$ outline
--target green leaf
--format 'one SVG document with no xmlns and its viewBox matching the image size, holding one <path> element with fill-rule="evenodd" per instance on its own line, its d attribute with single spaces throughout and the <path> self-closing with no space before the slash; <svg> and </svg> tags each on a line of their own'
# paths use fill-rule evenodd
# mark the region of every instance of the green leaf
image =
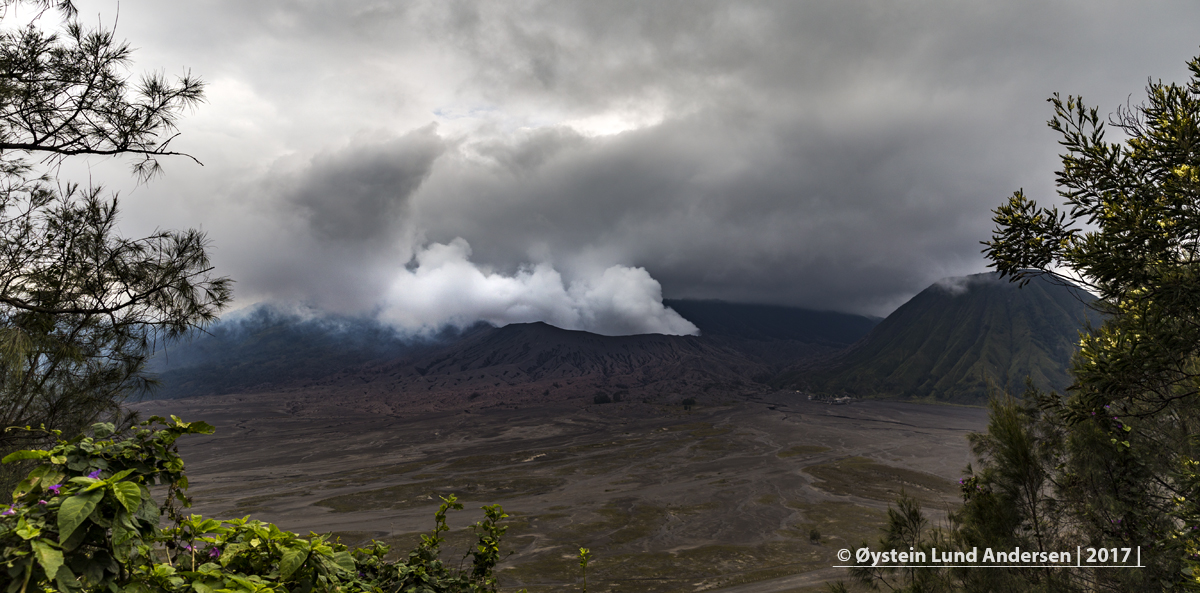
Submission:
<svg viewBox="0 0 1200 593">
<path fill-rule="evenodd" d="M 59 590 L 68 593 L 73 592 L 82 591 L 78 579 L 68 566 L 64 564 L 60 566 L 54 578 Z"/>
<path fill-rule="evenodd" d="M 176 569 L 172 566 L 165 564 L 155 564 L 151 571 L 152 576 L 159 578 L 164 578 L 172 576 L 176 574 Z"/>
<path fill-rule="evenodd" d="M 59 586 L 59 591 L 66 593 L 78 593 L 83 592 L 83 587 L 79 587 L 79 578 L 73 573 L 68 565 L 64 564 L 59 567 L 59 573 L 54 576 L 54 583 Z"/>
<path fill-rule="evenodd" d="M 45 465 L 38 469 L 45 469 L 41 474 L 38 484 L 40 485 L 43 491 L 47 491 L 48 487 L 55 484 L 60 484 L 66 476 L 66 473 L 59 467 L 52 465 Z"/>
<path fill-rule="evenodd" d="M 68 538 L 64 541 L 60 539 L 61 546 L 64 550 L 71 551 L 76 549 L 87 537 L 89 530 L 85 527 L 74 530 L 76 531 Z"/>
<path fill-rule="evenodd" d="M 224 548 L 223 553 L 219 556 L 218 561 L 223 567 L 228 565 L 229 562 L 233 559 L 247 547 L 246 544 L 238 543 L 228 545 Z"/>
<path fill-rule="evenodd" d="M 65 542 L 74 532 L 93 512 L 104 493 L 101 489 L 81 493 L 66 499 L 62 504 L 59 510 L 58 520 L 59 542 Z"/>
<path fill-rule="evenodd" d="M 118 524 L 113 527 L 111 536 L 114 550 L 117 554 L 117 557 L 123 560 L 126 555 L 125 552 L 128 545 L 138 533 L 121 524 Z"/>
<path fill-rule="evenodd" d="M 118 508 L 115 514 L 114 528 L 117 525 L 122 525 L 133 531 L 137 531 L 138 527 L 137 522 L 133 515 L 122 508 Z"/>
<path fill-rule="evenodd" d="M 101 512 L 93 512 L 89 518 L 90 522 L 95 524 L 105 529 L 111 528 L 113 524 L 112 518 L 105 513 Z M 98 491 L 103 493 L 103 490 Z"/>
<path fill-rule="evenodd" d="M 300 545 L 296 547 L 284 548 L 280 564 L 280 579 L 286 579 L 302 566 L 309 554 L 308 544 L 305 542 L 298 542 Z"/>
<path fill-rule="evenodd" d="M 25 518 L 21 518 L 17 527 L 14 531 L 18 536 L 25 540 L 30 540 L 39 536 L 41 531 L 38 527 L 28 524 Z"/>
<path fill-rule="evenodd" d="M 36 468 L 29 473 L 26 478 L 19 483 L 12 493 L 14 499 L 20 499 L 34 489 L 35 485 L 42 481 L 45 473 L 55 466 L 42 465 Z"/>
<path fill-rule="evenodd" d="M 144 485 L 140 485 L 141 495 L 141 504 L 134 514 L 136 518 L 149 525 L 157 527 L 159 523 L 160 513 L 159 508 L 151 496 L 149 490 Z"/>
<path fill-rule="evenodd" d="M 129 469 L 123 470 L 105 480 L 110 483 L 114 483 L 118 482 L 123 479 L 127 476 L 135 471 L 132 467 Z"/>
<path fill-rule="evenodd" d="M 116 431 L 114 424 L 110 423 L 97 423 L 92 425 L 95 438 L 103 439 L 113 435 Z"/>
<path fill-rule="evenodd" d="M 341 551 L 333 554 L 332 557 L 333 562 L 341 569 L 347 572 L 353 573 L 357 569 L 351 554 L 347 551 Z"/>
<path fill-rule="evenodd" d="M 131 514 L 135 513 L 141 503 L 141 490 L 137 484 L 130 482 L 120 482 L 112 485 L 112 492 L 117 499 L 125 508 Z"/>
<path fill-rule="evenodd" d="M 44 459 L 50 457 L 51 453 L 48 451 L 36 450 L 20 450 L 9 454 L 2 459 L 0 459 L 0 463 L 6 464 L 16 461 L 34 459 Z"/>
<path fill-rule="evenodd" d="M 76 476 L 68 480 L 69 483 L 84 485 L 88 491 L 104 485 L 104 481 L 100 479 L 83 476 Z"/>
<path fill-rule="evenodd" d="M 31 542 L 37 560 L 49 578 L 54 578 L 60 568 L 63 564 L 63 555 L 61 551 L 53 547 L 50 542 L 43 540 L 35 540 Z"/>
</svg>

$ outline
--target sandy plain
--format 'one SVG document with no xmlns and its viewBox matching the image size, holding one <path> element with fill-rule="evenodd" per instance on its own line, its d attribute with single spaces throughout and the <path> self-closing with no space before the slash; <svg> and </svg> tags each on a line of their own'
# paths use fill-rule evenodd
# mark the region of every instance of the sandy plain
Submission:
<svg viewBox="0 0 1200 593">
<path fill-rule="evenodd" d="M 394 544 L 393 553 L 406 553 L 431 526 L 440 495 L 456 494 L 467 509 L 450 514 L 451 532 L 442 558 L 457 563 L 473 540 L 469 526 L 482 517 L 481 504 L 500 503 L 511 516 L 502 549 L 508 554 L 499 571 L 505 592 L 527 587 L 531 593 L 580 590 L 582 575 L 576 554 L 582 545 L 594 555 L 587 575 L 588 591 L 774 593 L 824 590 L 825 582 L 846 577 L 836 558 L 837 550 L 876 540 L 888 506 L 902 489 L 920 499 L 935 523 L 958 501 L 957 482 L 970 459 L 966 435 L 985 428 L 986 409 L 865 400 L 839 406 L 809 401 L 792 391 L 757 395 L 706 398 L 690 410 L 663 403 L 626 402 L 601 405 L 573 401 L 533 406 L 500 405 L 462 410 L 393 415 L 332 399 L 302 404 L 279 393 L 214 396 L 139 404 L 142 414 L 177 415 L 186 420 L 204 420 L 218 427 L 215 435 L 189 437 L 180 443 L 199 513 L 218 518 L 252 516 L 298 532 L 332 532 L 350 546 L 375 539 Z"/>
</svg>

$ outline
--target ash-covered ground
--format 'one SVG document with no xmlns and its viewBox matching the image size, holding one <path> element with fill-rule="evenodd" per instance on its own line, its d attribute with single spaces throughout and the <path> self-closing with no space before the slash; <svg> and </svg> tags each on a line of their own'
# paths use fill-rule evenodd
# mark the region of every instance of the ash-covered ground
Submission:
<svg viewBox="0 0 1200 593">
<path fill-rule="evenodd" d="M 957 481 L 969 460 L 966 434 L 985 428 L 985 409 L 875 401 L 836 405 L 808 401 L 792 391 L 757 396 L 705 396 L 690 411 L 675 403 L 623 402 L 599 405 L 574 401 L 390 414 L 386 408 L 355 405 L 358 398 L 298 397 L 292 393 L 230 395 L 139 403 L 141 412 L 207 421 L 217 427 L 216 435 L 186 438 L 180 443 L 196 502 L 194 511 L 220 519 L 250 515 L 296 532 L 333 532 L 350 546 L 375 538 L 392 544 L 395 555 L 406 553 L 431 526 L 440 495 L 456 494 L 467 509 L 450 515 L 451 534 L 442 558 L 457 563 L 473 540 L 468 526 L 482 518 L 481 505 L 499 502 L 511 516 L 503 548 L 510 553 L 499 570 L 505 591 L 527 587 L 531 593 L 576 590 L 582 577 L 576 554 L 581 546 L 592 549 L 588 591 L 757 593 L 823 590 L 823 582 L 846 576 L 835 566 L 837 550 L 876 540 L 888 505 L 902 489 L 921 500 L 935 523 L 958 501 Z"/>
</svg>

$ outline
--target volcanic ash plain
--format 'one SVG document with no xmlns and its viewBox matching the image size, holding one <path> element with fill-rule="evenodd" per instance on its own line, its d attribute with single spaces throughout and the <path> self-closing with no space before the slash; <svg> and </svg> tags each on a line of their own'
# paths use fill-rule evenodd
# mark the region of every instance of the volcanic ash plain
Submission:
<svg viewBox="0 0 1200 593">
<path fill-rule="evenodd" d="M 394 558 L 407 553 L 432 526 L 440 496 L 455 494 L 467 509 L 453 513 L 442 559 L 456 566 L 474 540 L 469 526 L 483 517 L 480 505 L 500 503 L 509 515 L 499 571 L 503 591 L 527 587 L 531 593 L 577 590 L 583 579 L 577 556 L 580 546 L 593 552 L 587 575 L 588 591 L 769 593 L 824 590 L 824 582 L 846 576 L 835 556 L 838 550 L 876 542 L 888 508 L 902 489 L 919 500 L 935 525 L 960 501 L 957 482 L 970 459 L 966 435 L 985 429 L 986 409 L 876 401 L 827 406 L 789 391 L 750 397 L 716 398 L 686 410 L 683 406 L 629 401 L 599 405 L 574 401 L 534 406 L 501 406 L 393 415 L 334 398 L 321 402 L 276 393 L 229 395 L 148 402 L 135 406 L 146 416 L 175 414 L 186 420 L 204 420 L 218 427 L 215 435 L 186 437 L 181 442 L 197 513 L 216 518 L 251 516 L 299 533 L 330 532 L 350 546 L 376 539 L 393 545 Z"/>
</svg>

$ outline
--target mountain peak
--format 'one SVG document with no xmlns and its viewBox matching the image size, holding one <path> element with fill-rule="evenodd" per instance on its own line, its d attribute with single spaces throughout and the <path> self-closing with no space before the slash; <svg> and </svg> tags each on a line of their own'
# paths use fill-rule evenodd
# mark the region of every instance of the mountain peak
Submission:
<svg viewBox="0 0 1200 593">
<path fill-rule="evenodd" d="M 820 368 L 790 373 L 786 379 L 822 391 L 873 396 L 895 396 L 972 403 L 985 401 L 992 386 L 1014 393 L 1022 392 L 1027 377 L 1041 390 L 1063 390 L 1071 383 L 1067 370 L 1078 345 L 1078 332 L 1101 321 L 1099 315 L 1087 305 L 1095 298 L 1081 289 L 1056 283 L 1044 277 L 1034 277 L 1023 287 L 992 273 L 939 280 L 893 312 L 863 340 Z"/>
</svg>

